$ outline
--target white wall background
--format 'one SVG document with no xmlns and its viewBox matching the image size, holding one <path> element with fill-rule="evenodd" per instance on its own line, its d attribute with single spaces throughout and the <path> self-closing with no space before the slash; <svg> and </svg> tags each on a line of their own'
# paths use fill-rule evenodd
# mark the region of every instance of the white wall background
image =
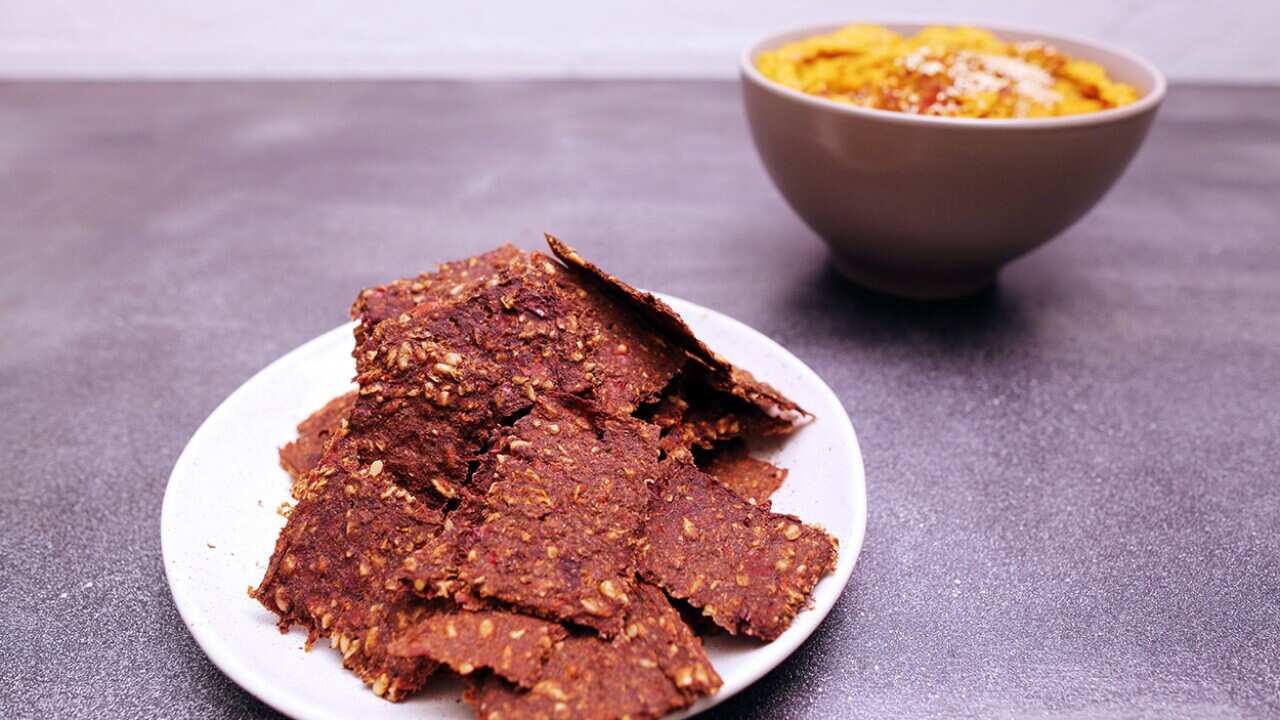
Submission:
<svg viewBox="0 0 1280 720">
<path fill-rule="evenodd" d="M 526 76 L 732 76 L 738 51 L 757 37 L 796 25 L 855 19 L 936 19 L 1025 26 L 1110 41 L 1149 57 L 1173 79 L 1280 83 L 1280 0 L 1053 0 L 1045 3 L 1014 0 L 870 0 L 862 3 L 809 0 L 690 0 L 686 2 L 569 2 L 560 0 L 31 0 L 0 0 L 0 77 L 281 77 Z"/>
</svg>

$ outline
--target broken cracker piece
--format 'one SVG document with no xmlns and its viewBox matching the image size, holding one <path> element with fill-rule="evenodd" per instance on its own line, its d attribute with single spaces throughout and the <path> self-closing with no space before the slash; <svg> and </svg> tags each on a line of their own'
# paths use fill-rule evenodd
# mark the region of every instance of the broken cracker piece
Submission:
<svg viewBox="0 0 1280 720">
<path fill-rule="evenodd" d="M 486 280 L 514 262 L 526 258 L 528 254 L 509 244 L 505 244 L 491 251 L 472 257 L 440 264 L 435 271 L 421 273 L 416 277 L 400 279 L 387 284 L 362 290 L 350 310 L 350 318 L 361 321 L 356 339 L 384 320 L 397 318 L 420 305 L 450 300 L 458 296 L 467 284 Z"/>
<path fill-rule="evenodd" d="M 393 655 L 405 657 L 424 657 L 446 664 L 461 675 L 467 675 L 481 668 L 488 668 L 509 681 L 524 687 L 532 687 L 539 677 L 544 663 L 554 644 L 568 636 L 566 630 L 558 624 L 502 610 L 478 610 L 454 609 L 428 615 L 403 633 L 389 645 L 388 651 Z"/>
<path fill-rule="evenodd" d="M 554 646 L 539 680 L 528 690 L 521 690 L 492 675 L 472 687 L 466 696 L 482 720 L 565 717 L 606 719 L 627 718 L 659 718 L 718 690 L 722 682 L 706 656 L 701 643 L 661 592 L 652 586 L 643 584 L 636 586 L 635 600 L 627 614 L 626 631 L 610 641 L 590 636 L 572 636 Z"/>
<path fill-rule="evenodd" d="M 666 454 L 687 460 L 695 450 L 710 450 L 743 437 L 758 437 L 791 433 L 796 428 L 793 423 L 766 414 L 758 407 L 730 393 L 713 388 L 706 368 L 691 363 L 663 391 L 661 400 L 646 409 L 653 423 L 662 428 L 661 447 Z"/>
<path fill-rule="evenodd" d="M 611 296 L 627 304 L 643 319 L 671 343 L 682 348 L 709 370 L 708 379 L 711 386 L 753 404 L 770 417 L 777 418 L 794 425 L 812 417 L 797 404 L 768 384 L 758 380 L 748 372 L 733 365 L 698 339 L 681 317 L 664 302 L 650 293 L 640 291 L 584 259 L 577 251 L 550 234 L 543 235 L 555 255 L 565 263 L 584 272 Z"/>
<path fill-rule="evenodd" d="M 309 629 L 307 644 L 326 636 L 342 655 L 344 665 L 369 684 L 377 695 L 396 702 L 419 688 L 438 665 L 427 659 L 390 656 L 385 645 L 400 631 L 419 620 L 428 610 L 425 602 L 394 577 L 405 558 L 440 532 L 443 521 L 440 511 L 395 484 L 389 475 L 359 464 L 343 437 L 333 443 L 317 467 L 306 475 L 297 488 L 300 497 L 279 537 L 264 577 L 252 595 L 277 616 L 282 633 L 295 623 Z"/>
<path fill-rule="evenodd" d="M 557 262 L 535 252 L 477 284 L 468 285 L 454 301 L 420 304 L 400 320 L 380 323 L 367 335 L 356 353 L 360 396 L 349 422 L 371 446 L 361 446 L 367 457 L 378 456 L 416 491 L 429 488 L 444 498 L 457 498 L 469 474 L 469 465 L 489 444 L 504 420 L 527 410 L 542 394 L 562 393 L 592 396 L 605 412 L 625 415 L 656 396 L 687 360 L 683 352 L 650 333 L 608 299 L 587 290 Z"/>
<path fill-rule="evenodd" d="M 808 601 L 817 582 L 835 569 L 837 541 L 821 529 L 805 524 L 793 516 L 777 514 L 747 502 L 686 461 L 667 460 L 652 491 L 639 561 L 641 576 L 665 589 L 673 597 L 686 600 L 732 634 L 744 634 L 768 641 L 780 636 Z"/>
<path fill-rule="evenodd" d="M 782 484 L 788 474 L 787 470 L 755 458 L 751 456 L 745 443 L 739 440 L 716 450 L 700 465 L 703 471 L 715 478 L 719 483 L 753 504 L 763 505 Z"/>
<path fill-rule="evenodd" d="M 356 391 L 352 391 L 333 399 L 297 425 L 298 438 L 279 449 L 279 458 L 281 466 L 297 481 L 318 464 L 329 440 L 339 428 L 341 423 L 346 420 L 357 397 Z"/>
<path fill-rule="evenodd" d="M 608 415 L 587 401 L 572 396 L 544 397 L 499 440 L 474 475 L 472 489 L 449 519 L 449 528 L 440 539 L 415 555 L 407 567 L 407 577 L 432 594 L 444 593 L 467 605 L 467 596 L 457 594 L 459 585 L 482 598 L 492 598 L 534 615 L 581 624 L 610 637 L 620 632 L 633 592 L 636 550 L 649 495 L 645 483 L 653 479 L 658 468 L 657 428 L 632 418 Z"/>
</svg>

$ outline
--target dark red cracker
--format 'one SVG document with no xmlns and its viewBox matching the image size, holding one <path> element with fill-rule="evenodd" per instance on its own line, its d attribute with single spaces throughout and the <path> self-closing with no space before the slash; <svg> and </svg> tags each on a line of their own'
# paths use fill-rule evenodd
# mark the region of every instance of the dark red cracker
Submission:
<svg viewBox="0 0 1280 720">
<path fill-rule="evenodd" d="M 384 698 L 397 701 L 420 687 L 437 665 L 426 659 L 388 656 L 385 643 L 427 613 L 426 603 L 394 577 L 406 557 L 439 532 L 443 521 L 441 513 L 395 484 L 379 462 L 362 466 L 348 449 L 345 437 L 334 440 L 321 463 L 294 488 L 300 497 L 280 535 L 263 580 L 252 595 L 278 616 L 282 632 L 297 623 L 309 629 L 308 645 L 319 637 L 330 637 L 331 644 L 343 654 L 344 663 Z"/>
<path fill-rule="evenodd" d="M 721 444 L 749 435 L 768 435 L 774 426 L 769 419 L 754 413 L 741 413 L 714 402 L 694 402 L 689 405 L 680 421 L 671 426 L 662 436 L 661 443 L 662 449 L 669 454 L 687 457 L 680 450 L 704 449 L 709 450 Z"/>
<path fill-rule="evenodd" d="M 680 316 L 665 303 L 651 294 L 636 289 L 582 258 L 575 250 L 551 235 L 545 235 L 546 239 L 554 254 L 567 264 L 583 271 L 596 280 L 598 285 L 614 298 L 627 305 L 671 343 L 682 348 L 709 369 L 708 380 L 711 386 L 754 405 L 767 415 L 795 423 L 809 416 L 802 408 L 766 383 L 759 381 L 746 371 L 734 366 L 698 339 Z"/>
<path fill-rule="evenodd" d="M 732 634 L 744 634 L 771 641 L 787 628 L 797 612 L 807 604 L 815 584 L 836 567 L 836 541 L 819 528 L 808 526 L 793 516 L 774 514 L 739 497 L 687 462 L 666 461 L 652 494 L 639 561 L 642 577 L 663 587 L 671 596 L 686 600 Z"/>
<path fill-rule="evenodd" d="M 556 392 L 593 396 L 607 412 L 625 414 L 644 401 L 655 398 L 685 360 L 683 352 L 654 337 L 608 301 L 586 291 L 569 271 L 548 257 L 536 254 L 514 259 L 500 272 L 466 285 L 450 302 L 425 303 L 391 321 L 379 323 L 356 352 L 361 397 L 349 420 L 363 439 L 362 456 L 381 458 L 416 491 L 429 487 L 448 499 L 457 496 L 468 475 L 469 465 L 489 444 L 502 420 L 526 410 L 541 394 Z"/>
<path fill-rule="evenodd" d="M 513 261 L 527 258 L 527 253 L 508 244 L 477 256 L 440 264 L 435 271 L 422 273 L 415 277 L 396 280 L 388 284 L 362 290 L 350 310 L 351 318 L 361 321 L 361 325 L 366 331 L 385 319 L 397 317 L 424 303 L 446 301 L 461 293 L 468 283 L 491 276 L 507 266 Z"/>
<path fill-rule="evenodd" d="M 346 420 L 358 394 L 353 391 L 332 400 L 303 421 L 297 426 L 298 438 L 279 449 L 280 464 L 297 482 L 320 461 L 328 441 L 342 421 Z"/>
<path fill-rule="evenodd" d="M 681 389 L 682 379 L 677 378 L 667 390 L 663 393 L 662 397 L 649 408 L 649 421 L 660 428 L 661 432 L 665 435 L 670 430 L 680 424 L 689 409 L 689 405 Z"/>
<path fill-rule="evenodd" d="M 569 637 L 554 648 L 539 680 L 529 691 L 519 689 L 495 677 L 486 678 L 469 692 L 466 698 L 475 705 L 480 720 L 518 720 L 523 718 L 654 719 L 688 706 L 701 696 L 714 693 L 722 682 L 706 657 L 701 644 L 659 590 L 645 584 L 636 586 L 635 601 L 628 613 L 626 631 L 610 641 L 588 636 Z"/>
<path fill-rule="evenodd" d="M 719 445 L 744 436 L 764 436 L 790 433 L 796 427 L 789 421 L 767 415 L 757 407 L 729 393 L 711 388 L 707 371 L 699 366 L 689 366 L 664 390 L 661 400 L 651 408 L 652 422 L 663 428 L 661 446 L 667 454 L 687 459 L 693 449 L 710 450 Z"/>
<path fill-rule="evenodd" d="M 593 387 L 591 395 L 602 408 L 614 414 L 629 414 L 643 403 L 657 399 L 661 391 L 687 362 L 684 352 L 655 333 L 628 308 L 595 291 L 594 284 L 577 269 L 571 268 L 562 272 L 561 285 L 570 299 L 567 304 L 573 311 L 571 317 L 578 319 L 577 332 L 585 346 L 580 350 L 587 356 L 583 366 L 588 366 Z"/>
<path fill-rule="evenodd" d="M 744 442 L 735 441 L 711 453 L 701 464 L 703 470 L 714 477 L 719 483 L 753 504 L 763 505 L 782 484 L 787 476 L 787 470 L 752 457 Z"/>
<path fill-rule="evenodd" d="M 426 616 L 388 645 L 391 655 L 411 657 L 421 656 L 446 664 L 461 675 L 467 675 L 480 668 L 488 668 L 510 681 L 525 687 L 533 687 L 554 644 L 568 636 L 561 625 L 503 610 L 487 610 L 473 611 L 457 609 Z"/>
<path fill-rule="evenodd" d="M 812 415 L 767 383 L 757 379 L 748 371 L 731 365 L 719 356 L 715 355 L 719 362 L 707 376 L 707 384 L 714 389 L 730 394 L 757 407 L 763 414 L 772 419 L 785 421 L 791 425 L 791 429 L 811 419 Z"/>
<path fill-rule="evenodd" d="M 408 575 L 430 594 L 448 593 L 464 604 L 468 598 L 456 595 L 459 586 L 482 598 L 493 598 L 539 616 L 581 624 L 610 637 L 620 631 L 632 593 L 635 570 L 634 552 L 649 497 L 645 482 L 653 480 L 658 466 L 657 429 L 632 418 L 607 415 L 585 400 L 564 396 L 557 398 L 544 397 L 498 441 L 475 475 L 474 491 L 450 517 L 450 529 L 438 543 L 415 555 L 407 567 Z"/>
</svg>

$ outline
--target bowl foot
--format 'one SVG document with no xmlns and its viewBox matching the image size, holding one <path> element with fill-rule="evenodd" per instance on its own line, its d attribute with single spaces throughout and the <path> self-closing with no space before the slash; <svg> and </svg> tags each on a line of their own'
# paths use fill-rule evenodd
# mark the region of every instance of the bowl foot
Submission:
<svg viewBox="0 0 1280 720">
<path fill-rule="evenodd" d="M 975 294 L 994 283 L 998 270 L 989 269 L 949 272 L 926 273 L 877 268 L 851 261 L 836 254 L 832 254 L 832 261 L 836 269 L 845 279 L 874 291 L 886 294 L 916 300 L 941 300 L 965 297 Z"/>
</svg>

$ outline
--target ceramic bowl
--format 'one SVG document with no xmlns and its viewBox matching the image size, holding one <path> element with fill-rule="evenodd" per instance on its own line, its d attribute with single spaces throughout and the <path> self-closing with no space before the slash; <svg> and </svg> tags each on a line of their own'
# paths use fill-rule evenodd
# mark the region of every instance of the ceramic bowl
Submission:
<svg viewBox="0 0 1280 720">
<path fill-rule="evenodd" d="M 943 298 L 967 295 L 993 282 L 1000 267 L 1055 237 L 1090 210 L 1116 182 L 1142 144 L 1167 88 L 1163 75 L 1150 63 L 1121 49 L 1047 33 L 990 26 L 1003 40 L 1044 40 L 1069 55 L 1101 64 L 1112 78 L 1134 86 L 1141 96 L 1135 104 L 1085 115 L 1040 119 L 987 120 L 931 117 L 855 107 L 796 91 L 766 79 L 755 67 L 757 55 L 795 40 L 833 31 L 844 24 L 807 27 L 768 37 L 745 50 L 740 60 L 744 105 L 753 140 L 769 175 L 793 210 L 830 245 L 834 264 L 845 277 L 872 289 L 913 298 Z M 903 35 L 915 34 L 923 24 L 880 23 Z"/>
</svg>

